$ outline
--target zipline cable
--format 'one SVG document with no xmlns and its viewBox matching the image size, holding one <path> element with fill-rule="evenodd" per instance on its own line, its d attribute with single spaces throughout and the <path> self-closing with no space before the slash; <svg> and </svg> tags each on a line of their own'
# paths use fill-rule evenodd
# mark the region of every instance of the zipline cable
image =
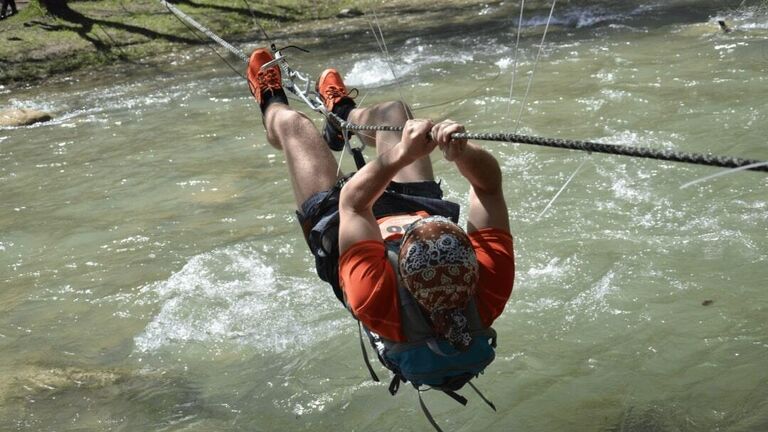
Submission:
<svg viewBox="0 0 768 432">
<path fill-rule="evenodd" d="M 716 155 L 679 152 L 667 149 L 659 150 L 653 148 L 600 143 L 589 141 L 542 137 L 510 133 L 453 133 L 451 139 L 464 139 L 480 141 L 492 141 L 534 145 L 564 149 L 586 151 L 592 153 L 601 153 L 678 162 L 727 168 L 743 168 L 747 170 L 768 172 L 768 162 Z M 396 126 L 380 126 L 358 125 L 344 121 L 339 117 L 331 113 L 331 117 L 343 128 L 354 131 L 402 131 L 404 127 Z"/>
<path fill-rule="evenodd" d="M 247 64 L 249 60 L 243 51 L 236 48 L 214 33 L 209 29 L 200 24 L 170 3 L 165 0 L 160 0 L 160 3 L 164 6 L 176 16 L 182 19 L 232 53 L 237 56 Z"/>
<path fill-rule="evenodd" d="M 451 139 L 461 139 L 515 143 L 574 150 L 660 160 L 726 168 L 740 168 L 746 170 L 768 172 L 768 162 L 716 155 L 679 152 L 667 149 L 661 150 L 645 147 L 637 147 L 577 140 L 531 136 L 514 133 L 453 133 Z M 403 131 L 403 126 L 371 125 L 360 125 L 349 122 L 326 110 L 319 101 L 319 97 L 311 92 L 309 84 L 303 89 L 291 82 L 284 87 L 294 93 L 312 109 L 321 113 L 336 123 L 340 128 L 353 131 Z M 234 54 L 247 64 L 250 59 L 241 51 L 234 47 L 165 0 L 159 0 L 173 14 L 182 19 Z M 282 57 L 277 58 L 279 66 L 289 72 L 288 77 L 296 76 L 303 77 L 305 76 L 290 68 Z"/>
<path fill-rule="evenodd" d="M 243 79 L 247 81 L 247 77 L 240 71 L 235 68 L 231 63 L 214 48 L 210 47 L 211 51 L 223 61 L 234 73 L 238 75 Z M 198 35 L 200 34 L 194 32 L 194 27 L 184 20 L 180 20 L 182 24 L 186 27 L 191 34 L 199 39 L 203 43 L 206 41 Z M 166 2 L 166 6 L 168 5 Z"/>
</svg>

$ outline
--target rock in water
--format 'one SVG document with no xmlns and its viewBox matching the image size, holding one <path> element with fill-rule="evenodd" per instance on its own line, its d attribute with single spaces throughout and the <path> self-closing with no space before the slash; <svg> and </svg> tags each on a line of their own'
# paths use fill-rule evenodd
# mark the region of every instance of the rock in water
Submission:
<svg viewBox="0 0 768 432">
<path fill-rule="evenodd" d="M 45 122 L 51 120 L 52 116 L 45 112 L 29 109 L 8 109 L 0 111 L 0 126 L 25 126 L 40 122 Z"/>
<path fill-rule="evenodd" d="M 718 23 L 723 31 L 723 32 L 727 33 L 731 33 L 733 31 L 732 28 L 730 28 L 724 20 L 719 20 Z"/>
<path fill-rule="evenodd" d="M 364 13 L 358 9 L 354 8 L 350 8 L 348 9 L 344 9 L 339 12 L 336 16 L 338 18 L 350 18 L 359 16 L 364 15 Z"/>
</svg>

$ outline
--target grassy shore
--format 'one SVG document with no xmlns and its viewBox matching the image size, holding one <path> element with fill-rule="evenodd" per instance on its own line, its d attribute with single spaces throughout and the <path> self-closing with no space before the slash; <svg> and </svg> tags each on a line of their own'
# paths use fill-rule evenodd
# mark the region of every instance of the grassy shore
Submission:
<svg viewBox="0 0 768 432">
<path fill-rule="evenodd" d="M 64 13 L 52 13 L 40 5 L 39 0 L 32 0 L 19 14 L 0 21 L 0 85 L 11 86 L 32 83 L 56 75 L 113 64 L 144 64 L 161 61 L 163 53 L 209 42 L 205 37 L 192 32 L 157 0 L 70 0 Z M 177 7 L 229 41 L 254 41 L 262 35 L 259 25 L 281 43 L 290 44 L 300 39 L 317 41 L 322 38 L 368 31 L 370 12 L 374 11 L 384 27 L 390 32 L 399 28 L 421 29 L 460 22 L 464 12 L 499 3 L 476 0 L 423 0 L 417 3 L 407 0 L 369 1 L 339 0 L 175 0 Z M 336 18 L 339 11 L 351 7 L 369 13 L 368 17 Z M 548 2 L 531 0 L 529 7 L 546 9 Z"/>
<path fill-rule="evenodd" d="M 208 42 L 194 35 L 157 0 L 131 0 L 68 1 L 71 12 L 52 14 L 42 7 L 37 0 L 33 0 L 20 13 L 0 22 L 0 84 L 33 81 L 53 75 L 116 62 L 139 62 L 183 45 Z M 344 6 L 353 1 L 320 1 L 274 0 L 266 2 L 222 0 L 177 1 L 179 8 L 203 22 L 214 31 L 226 37 L 239 39 L 254 36 L 258 30 L 256 21 L 270 31 L 301 22 L 327 18 L 337 13 L 335 5 Z"/>
</svg>

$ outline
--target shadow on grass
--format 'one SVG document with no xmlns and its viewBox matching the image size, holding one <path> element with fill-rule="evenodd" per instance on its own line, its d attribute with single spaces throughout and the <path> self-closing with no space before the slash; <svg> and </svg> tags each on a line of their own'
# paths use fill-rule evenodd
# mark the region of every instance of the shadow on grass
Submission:
<svg viewBox="0 0 768 432">
<path fill-rule="evenodd" d="M 105 29 L 115 29 L 143 36 L 149 39 L 159 39 L 172 42 L 198 45 L 205 42 L 199 39 L 189 38 L 160 32 L 136 25 L 90 17 L 70 8 L 66 1 L 56 0 L 40 0 L 40 4 L 48 13 L 52 17 L 60 23 L 54 24 L 38 20 L 31 21 L 24 26 L 38 26 L 47 31 L 71 31 L 78 34 L 81 38 L 92 44 L 97 51 L 105 53 L 112 53 L 112 48 L 120 46 L 116 43 Z M 235 13 L 250 17 L 283 21 L 291 21 L 291 18 L 278 15 L 255 11 L 245 2 L 246 7 L 241 8 L 215 5 L 205 5 L 189 0 L 178 0 L 174 4 L 184 4 L 197 8 L 213 9 L 222 12 Z M 94 35 L 94 26 L 100 26 L 104 34 L 111 40 L 111 44 Z M 118 58 L 125 58 L 121 54 L 117 53 Z"/>
<path fill-rule="evenodd" d="M 243 0 L 246 7 L 241 8 L 237 7 L 217 5 L 208 5 L 199 3 L 192 0 L 177 0 L 170 2 L 176 5 L 186 5 L 197 8 L 211 9 L 223 12 L 235 13 L 246 16 L 283 22 L 295 21 L 293 19 L 285 16 L 258 11 L 254 10 L 250 5 L 247 0 Z M 286 11 L 286 12 L 295 14 L 299 12 L 298 9 L 294 9 L 286 6 L 274 6 Z"/>
</svg>

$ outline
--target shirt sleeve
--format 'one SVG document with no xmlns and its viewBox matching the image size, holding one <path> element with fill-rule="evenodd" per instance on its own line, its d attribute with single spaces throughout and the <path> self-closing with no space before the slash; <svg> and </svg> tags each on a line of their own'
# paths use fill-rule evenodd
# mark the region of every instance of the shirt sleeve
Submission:
<svg viewBox="0 0 768 432">
<path fill-rule="evenodd" d="M 485 326 L 490 326 L 497 317 L 501 315 L 513 289 L 515 266 L 512 236 L 507 232 L 493 228 L 486 228 L 470 233 L 469 237 L 476 253 L 479 267 L 479 276 L 477 294 L 477 305 L 480 318 Z"/>
<path fill-rule="evenodd" d="M 347 302 L 355 316 L 370 329 L 385 338 L 396 341 L 404 341 L 401 329 L 397 290 L 397 277 L 388 259 L 384 243 L 380 241 L 369 240 L 356 243 L 343 254 L 339 261 L 339 277 Z"/>
</svg>

